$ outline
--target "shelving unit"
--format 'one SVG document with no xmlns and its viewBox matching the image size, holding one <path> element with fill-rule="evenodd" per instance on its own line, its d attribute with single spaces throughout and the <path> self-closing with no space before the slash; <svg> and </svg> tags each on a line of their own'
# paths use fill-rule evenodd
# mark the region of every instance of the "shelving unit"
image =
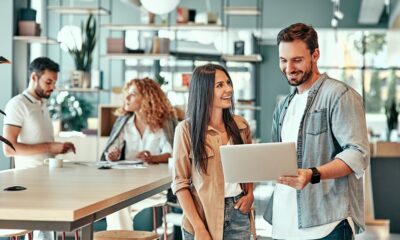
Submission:
<svg viewBox="0 0 400 240">
<path fill-rule="evenodd" d="M 59 28 L 63 27 L 63 16 L 70 15 L 74 18 L 80 19 L 86 15 L 92 14 L 96 19 L 96 26 L 97 24 L 96 35 L 97 43 L 92 57 L 98 59 L 98 66 L 96 67 L 92 64 L 93 69 L 100 69 L 100 50 L 101 48 L 100 43 L 102 43 L 101 38 L 102 38 L 100 29 L 102 17 L 110 15 L 111 11 L 101 6 L 100 7 L 101 1 L 99 0 L 94 2 L 93 7 L 83 6 L 85 7 L 67 6 L 48 6 L 47 8 L 49 12 L 53 12 L 59 14 L 60 19 Z M 72 95 L 82 98 L 88 101 L 92 104 L 93 108 L 93 114 L 100 110 L 102 96 L 110 96 L 110 89 L 86 88 L 74 87 L 65 87 L 61 85 L 62 87 L 55 88 L 57 92 L 67 92 Z M 96 151 L 91 154 L 91 158 L 95 159 L 99 159 L 104 146 L 107 140 L 107 138 L 96 137 L 94 143 L 87 142 L 87 144 L 91 144 L 96 147 Z M 100 81 L 105 78 L 99 72 Z M 101 129 L 97 129 L 98 136 L 100 137 Z M 109 114 L 109 118 L 116 117 L 112 114 Z M 89 138 L 85 141 L 91 140 Z M 101 119 L 97 120 L 101 122 Z M 99 114 L 97 112 L 97 117 Z M 108 2 L 111 3 L 111 0 Z"/>
<path fill-rule="evenodd" d="M 234 66 L 244 66 L 250 74 L 249 85 L 241 97 L 244 102 L 250 102 L 248 103 L 242 103 L 238 101 L 235 105 L 235 112 L 245 117 L 250 124 L 250 126 L 253 126 L 252 131 L 259 129 L 259 123 L 257 124 L 261 107 L 257 105 L 257 81 L 260 77 L 259 68 L 259 64 L 263 60 L 262 56 L 259 52 L 259 41 L 252 32 L 251 41 L 245 43 L 247 44 L 251 43 L 251 51 L 245 50 L 245 53 L 241 55 L 237 54 L 224 54 L 220 57 L 227 65 L 230 64 Z M 262 18 L 263 0 L 256 0 L 256 6 L 230 6 L 230 0 L 222 0 L 224 15 L 224 24 L 228 30 L 230 26 L 230 18 L 242 19 L 244 18 L 248 19 L 253 18 L 255 22 L 255 29 L 260 30 L 262 29 Z M 258 137 L 255 131 L 253 137 Z"/>
</svg>

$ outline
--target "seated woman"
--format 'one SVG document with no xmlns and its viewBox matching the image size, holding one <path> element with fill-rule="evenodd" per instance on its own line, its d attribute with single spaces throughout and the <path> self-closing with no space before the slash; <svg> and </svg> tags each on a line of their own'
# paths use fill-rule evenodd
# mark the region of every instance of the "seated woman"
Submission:
<svg viewBox="0 0 400 240">
<path fill-rule="evenodd" d="M 134 79 L 126 83 L 123 90 L 125 96 L 123 105 L 116 112 L 119 116 L 114 125 L 104 151 L 100 160 L 116 161 L 121 160 L 134 160 L 139 159 L 151 164 L 158 163 L 167 163 L 171 156 L 173 139 L 176 122 L 173 109 L 170 103 L 158 84 L 154 81 L 148 78 L 142 79 Z M 107 216 L 107 230 L 132 230 L 133 221 L 131 215 L 133 205 Z"/>
</svg>

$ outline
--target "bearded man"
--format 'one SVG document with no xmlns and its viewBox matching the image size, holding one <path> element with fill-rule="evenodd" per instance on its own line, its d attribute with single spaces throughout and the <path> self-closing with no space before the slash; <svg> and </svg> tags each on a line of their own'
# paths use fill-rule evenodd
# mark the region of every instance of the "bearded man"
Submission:
<svg viewBox="0 0 400 240">
<path fill-rule="evenodd" d="M 9 140 L 15 148 L 15 151 L 5 144 L 3 144 L 3 151 L 6 156 L 15 158 L 15 168 L 18 169 L 28 168 L 43 165 L 44 159 L 71 151 L 75 152 L 75 148 L 73 144 L 69 142 L 55 142 L 54 139 L 53 127 L 47 107 L 47 100 L 55 88 L 59 70 L 59 65 L 47 57 L 39 57 L 32 61 L 30 65 L 30 78 L 28 88 L 21 93 L 13 97 L 7 104 L 5 110 L 6 116 L 4 120 L 3 136 Z"/>
<path fill-rule="evenodd" d="M 354 234 L 361 233 L 365 229 L 364 213 L 363 174 L 369 163 L 369 147 L 364 109 L 362 98 L 354 89 L 342 82 L 331 78 L 326 74 L 321 74 L 318 69 L 317 62 L 320 56 L 317 34 L 313 27 L 302 23 L 297 23 L 287 27 L 279 32 L 277 39 L 279 50 L 280 69 L 290 85 L 293 87 L 291 93 L 278 104 L 273 115 L 272 136 L 272 142 L 296 142 L 298 172 L 297 176 L 283 176 L 279 177 L 272 197 L 264 214 L 264 218 L 273 226 L 272 235 L 274 239 L 321 239 L 349 240 L 354 238 Z"/>
</svg>

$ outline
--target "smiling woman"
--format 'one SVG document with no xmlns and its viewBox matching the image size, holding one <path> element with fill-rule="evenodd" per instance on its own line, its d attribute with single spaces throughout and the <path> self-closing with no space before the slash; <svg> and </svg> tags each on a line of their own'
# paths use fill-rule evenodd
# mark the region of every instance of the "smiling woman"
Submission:
<svg viewBox="0 0 400 240">
<path fill-rule="evenodd" d="M 184 216 L 182 226 L 185 239 L 250 239 L 250 217 L 249 212 L 253 202 L 253 184 L 225 183 L 222 171 L 219 149 L 221 145 L 242 144 L 251 144 L 251 132 L 248 124 L 243 118 L 233 114 L 233 85 L 229 74 L 223 67 L 213 64 L 208 64 L 198 67 L 194 70 L 190 84 L 188 107 L 188 118 L 177 126 L 175 137 L 174 157 L 175 163 L 172 190 L 176 194 L 183 209 Z"/>
</svg>

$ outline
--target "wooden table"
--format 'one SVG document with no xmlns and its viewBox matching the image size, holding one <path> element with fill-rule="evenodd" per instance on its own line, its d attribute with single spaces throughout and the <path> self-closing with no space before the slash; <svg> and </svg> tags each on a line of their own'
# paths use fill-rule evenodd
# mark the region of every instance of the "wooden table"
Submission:
<svg viewBox="0 0 400 240">
<path fill-rule="evenodd" d="M 82 239 L 93 239 L 93 223 L 109 214 L 170 188 L 171 176 L 167 165 L 156 165 L 143 169 L 120 169 L 100 170 L 95 166 L 86 166 L 70 164 L 64 164 L 64 168 L 52 169 L 41 167 L 23 170 L 9 170 L 0 172 L 0 229 L 21 229 L 67 231 L 71 231 L 82 228 Z M 15 185 L 25 186 L 27 190 L 15 192 L 3 191 L 4 188 Z"/>
</svg>

